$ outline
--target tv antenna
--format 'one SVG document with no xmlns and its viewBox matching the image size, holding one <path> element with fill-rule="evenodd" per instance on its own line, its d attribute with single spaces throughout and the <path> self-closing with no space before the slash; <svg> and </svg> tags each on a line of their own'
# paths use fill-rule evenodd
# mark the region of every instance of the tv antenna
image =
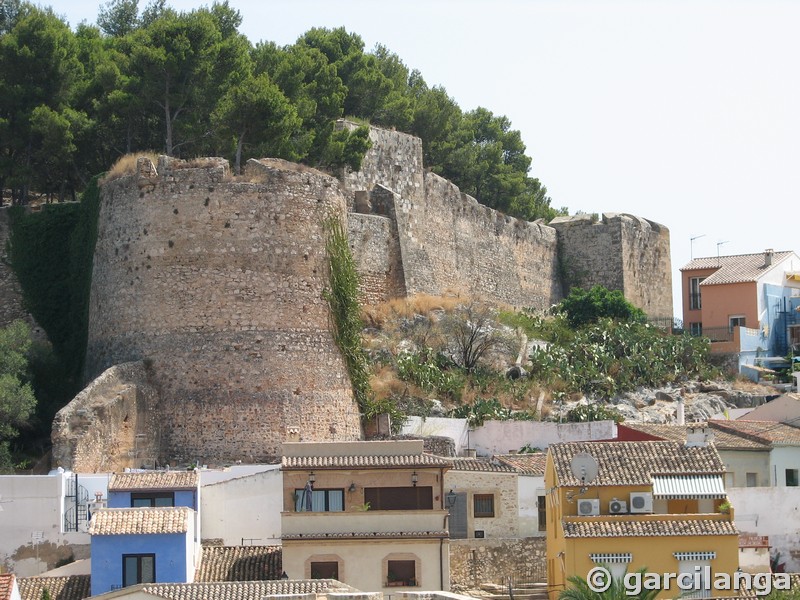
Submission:
<svg viewBox="0 0 800 600">
<path fill-rule="evenodd" d="M 705 237 L 706 234 L 701 234 L 696 236 L 690 237 L 690 260 L 693 259 L 693 242 L 697 239 L 704 237 Z"/>
</svg>

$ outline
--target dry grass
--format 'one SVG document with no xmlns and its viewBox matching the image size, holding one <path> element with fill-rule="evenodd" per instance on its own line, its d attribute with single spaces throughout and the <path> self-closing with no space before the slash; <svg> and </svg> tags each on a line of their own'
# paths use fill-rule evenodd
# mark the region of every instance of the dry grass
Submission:
<svg viewBox="0 0 800 600">
<path fill-rule="evenodd" d="M 451 311 L 459 305 L 469 301 L 466 297 L 456 295 L 448 296 L 435 296 L 423 294 L 419 294 L 405 298 L 399 298 L 377 305 L 365 307 L 362 311 L 362 319 L 372 327 L 381 328 L 387 323 L 419 315 L 429 316 L 436 311 Z"/>
<path fill-rule="evenodd" d="M 103 180 L 103 182 L 114 180 L 124 176 L 135 174 L 137 173 L 137 162 L 140 157 L 144 157 L 149 158 L 156 165 L 158 161 L 158 154 L 154 152 L 141 152 L 124 155 L 120 157 L 109 170 Z"/>
<path fill-rule="evenodd" d="M 371 375 L 370 382 L 371 388 L 378 399 L 382 399 L 391 397 L 401 395 L 408 391 L 409 384 L 399 379 L 395 370 L 387 366 L 381 367 Z"/>
<path fill-rule="evenodd" d="M 775 390 L 773 387 L 757 383 L 744 376 L 740 376 L 735 379 L 732 384 L 733 389 L 755 395 L 770 395 L 775 394 Z"/>
</svg>

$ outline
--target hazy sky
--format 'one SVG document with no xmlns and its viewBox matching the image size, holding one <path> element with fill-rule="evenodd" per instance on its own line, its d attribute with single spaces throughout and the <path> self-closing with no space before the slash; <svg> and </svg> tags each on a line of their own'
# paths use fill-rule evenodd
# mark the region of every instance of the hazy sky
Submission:
<svg viewBox="0 0 800 600">
<path fill-rule="evenodd" d="M 429 85 L 442 85 L 465 111 L 481 106 L 508 117 L 521 134 L 533 161 L 531 173 L 545 184 L 554 206 L 587 213 L 626 212 L 666 225 L 671 236 L 674 305 L 680 317 L 679 268 L 693 257 L 754 253 L 768 248 L 800 251 L 791 223 L 797 223 L 797 193 L 800 188 L 800 50 L 800 1 L 685 0 L 659 1 L 494 0 L 296 1 L 229 0 L 243 15 L 242 31 L 253 43 L 265 39 L 288 45 L 311 27 L 343 27 L 362 36 L 368 50 L 381 43 L 399 56 L 410 69 L 418 69 Z M 94 23 L 100 1 L 64 0 L 48 3 L 74 26 L 83 20 Z M 168 5 L 183 11 L 211 3 L 202 1 L 168 0 Z"/>
</svg>

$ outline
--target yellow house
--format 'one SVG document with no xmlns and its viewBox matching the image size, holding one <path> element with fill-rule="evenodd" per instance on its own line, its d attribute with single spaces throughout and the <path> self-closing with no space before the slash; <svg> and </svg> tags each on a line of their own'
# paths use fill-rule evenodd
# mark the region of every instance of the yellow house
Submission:
<svg viewBox="0 0 800 600">
<path fill-rule="evenodd" d="M 449 591 L 449 539 L 444 474 L 452 463 L 446 459 L 423 452 L 423 440 L 285 443 L 283 447 L 283 510 L 281 514 L 283 570 L 290 579 L 334 579 L 366 592 L 395 593 L 419 589 Z"/>
<path fill-rule="evenodd" d="M 733 511 L 724 506 L 724 466 L 715 448 L 699 440 L 690 439 L 688 444 L 669 441 L 603 442 L 576 442 L 551 445 L 548 451 L 545 474 L 547 497 L 547 560 L 549 597 L 553 600 L 567 587 L 569 576 L 589 577 L 595 567 L 603 567 L 613 578 L 621 578 L 643 567 L 648 575 L 645 582 L 662 590 L 658 598 L 730 596 L 737 595 L 714 586 L 723 586 L 725 576 L 732 578 L 738 567 L 738 532 L 733 522 Z M 633 586 L 637 582 L 631 574 L 627 580 Z"/>
</svg>

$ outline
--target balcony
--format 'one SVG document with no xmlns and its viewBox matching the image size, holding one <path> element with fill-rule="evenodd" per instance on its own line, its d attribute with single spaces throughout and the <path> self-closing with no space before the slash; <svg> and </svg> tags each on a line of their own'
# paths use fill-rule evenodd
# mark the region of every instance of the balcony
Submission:
<svg viewBox="0 0 800 600">
<path fill-rule="evenodd" d="M 334 512 L 281 512 L 282 537 L 321 539 L 327 538 L 394 537 L 404 534 L 418 534 L 431 537 L 446 537 L 445 520 L 447 510 L 410 510 L 406 511 L 384 510 L 372 510 L 368 511 Z"/>
</svg>

